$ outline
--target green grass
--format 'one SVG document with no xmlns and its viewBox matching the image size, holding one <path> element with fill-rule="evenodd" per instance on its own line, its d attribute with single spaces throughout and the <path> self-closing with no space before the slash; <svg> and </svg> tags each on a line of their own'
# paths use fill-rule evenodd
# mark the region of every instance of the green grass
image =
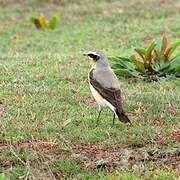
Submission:
<svg viewBox="0 0 180 180">
<path fill-rule="evenodd" d="M 112 121 L 112 113 L 108 110 L 103 111 L 99 127 L 94 127 L 97 115 L 97 107 L 90 93 L 87 81 L 87 74 L 89 67 L 89 61 L 83 57 L 82 53 L 89 50 L 100 49 L 104 50 L 107 55 L 126 55 L 131 54 L 134 47 L 145 46 L 155 38 L 161 38 L 164 31 L 167 31 L 172 41 L 180 39 L 180 25 L 176 22 L 180 18 L 178 1 L 150 1 L 146 0 L 122 1 L 114 0 L 110 2 L 102 0 L 95 2 L 88 0 L 74 2 L 70 1 L 57 4 L 33 1 L 8 1 L 0 0 L 0 18 L 1 22 L 0 31 L 1 40 L 0 49 L 0 172 L 4 173 L 7 179 L 30 178 L 47 178 L 101 179 L 137 179 L 141 178 L 150 179 L 178 179 L 177 165 L 172 163 L 173 158 L 178 161 L 178 150 L 173 153 L 168 154 L 171 149 L 179 147 L 180 83 L 178 79 L 167 81 L 148 83 L 138 80 L 134 82 L 129 79 L 119 78 L 120 85 L 123 92 L 124 108 L 133 123 L 130 127 L 122 124 L 117 120 L 114 128 L 110 128 Z M 87 166 L 88 163 L 93 163 L 101 154 L 97 148 L 104 148 L 111 158 L 111 152 L 117 152 L 119 146 L 130 151 L 140 151 L 144 147 L 149 154 L 150 149 L 158 147 L 158 151 L 153 151 L 154 156 L 160 154 L 155 162 L 148 160 L 144 169 L 139 171 L 130 167 L 123 169 L 115 167 L 111 163 L 103 170 L 93 166 Z M 56 15 L 60 18 L 59 26 L 54 30 L 37 30 L 30 21 L 30 16 L 42 14 L 48 17 Z M 81 147 L 88 147 L 84 156 Z M 170 149 L 167 153 L 161 150 Z M 78 151 L 81 156 L 75 156 Z M 167 159 L 162 155 L 168 155 Z"/>
</svg>

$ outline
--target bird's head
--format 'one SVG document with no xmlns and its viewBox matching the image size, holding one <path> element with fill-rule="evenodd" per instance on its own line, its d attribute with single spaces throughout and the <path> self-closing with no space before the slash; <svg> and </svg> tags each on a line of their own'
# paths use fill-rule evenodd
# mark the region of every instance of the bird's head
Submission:
<svg viewBox="0 0 180 180">
<path fill-rule="evenodd" d="M 90 63 L 92 67 L 104 67 L 108 66 L 108 60 L 104 53 L 101 51 L 98 50 L 94 51 L 90 51 L 87 53 L 82 54 L 86 56 L 90 59 Z"/>
</svg>

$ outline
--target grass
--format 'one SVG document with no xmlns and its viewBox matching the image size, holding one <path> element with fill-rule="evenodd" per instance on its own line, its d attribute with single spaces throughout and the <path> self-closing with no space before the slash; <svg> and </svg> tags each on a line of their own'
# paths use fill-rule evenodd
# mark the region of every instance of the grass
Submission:
<svg viewBox="0 0 180 180">
<path fill-rule="evenodd" d="M 42 1 L 8 1 L 0 0 L 0 18 L 1 22 L 0 31 L 1 40 L 0 48 L 0 139 L 0 180 L 4 175 L 8 179 L 26 178 L 55 179 L 65 178 L 86 179 L 178 179 L 179 147 L 179 115 L 180 83 L 178 79 L 151 83 L 120 78 L 120 85 L 123 92 L 124 108 L 133 123 L 130 127 L 117 121 L 114 128 L 110 128 L 112 121 L 112 113 L 108 110 L 103 111 L 99 127 L 94 127 L 97 114 L 96 104 L 91 96 L 87 81 L 87 74 L 89 67 L 89 62 L 81 55 L 85 51 L 96 49 L 103 49 L 107 55 L 118 54 L 126 55 L 131 53 L 134 47 L 145 46 L 155 38 L 161 38 L 163 32 L 167 31 L 172 41 L 180 38 L 180 25 L 176 22 L 180 17 L 179 11 L 180 5 L 178 1 L 149 1 L 145 0 L 125 1 L 99 1 L 95 3 L 89 0 L 84 1 L 55 3 Z M 56 30 L 37 30 L 31 23 L 29 19 L 32 15 L 38 15 L 43 12 L 45 16 L 49 17 L 55 14 L 60 18 L 60 24 Z M 115 158 L 125 157 L 124 164 L 117 164 Z M 139 160 L 134 154 L 139 153 L 143 158 Z M 99 158 L 105 161 L 99 164 Z M 125 153 L 113 157 L 120 152 Z"/>
</svg>

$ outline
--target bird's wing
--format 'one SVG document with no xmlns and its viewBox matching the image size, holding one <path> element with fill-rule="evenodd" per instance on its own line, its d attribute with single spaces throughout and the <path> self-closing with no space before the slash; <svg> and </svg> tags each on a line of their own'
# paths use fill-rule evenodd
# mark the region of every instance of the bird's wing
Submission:
<svg viewBox="0 0 180 180">
<path fill-rule="evenodd" d="M 121 94 L 121 93 L 120 89 L 112 88 L 105 87 L 93 77 L 93 73 L 94 69 L 92 69 L 89 74 L 89 79 L 90 83 L 97 91 L 100 95 L 110 103 L 120 112 L 122 112 Z"/>
</svg>

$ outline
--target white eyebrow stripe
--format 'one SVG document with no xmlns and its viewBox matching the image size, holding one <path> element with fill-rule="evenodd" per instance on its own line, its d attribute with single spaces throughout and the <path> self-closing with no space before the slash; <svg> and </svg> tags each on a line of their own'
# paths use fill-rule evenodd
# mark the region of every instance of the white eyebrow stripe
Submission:
<svg viewBox="0 0 180 180">
<path fill-rule="evenodd" d="M 99 56 L 95 51 L 91 51 L 86 54 L 93 54 L 97 56 Z"/>
</svg>

